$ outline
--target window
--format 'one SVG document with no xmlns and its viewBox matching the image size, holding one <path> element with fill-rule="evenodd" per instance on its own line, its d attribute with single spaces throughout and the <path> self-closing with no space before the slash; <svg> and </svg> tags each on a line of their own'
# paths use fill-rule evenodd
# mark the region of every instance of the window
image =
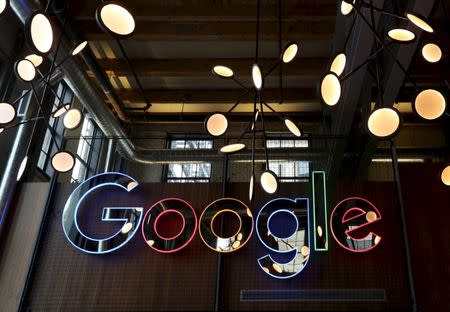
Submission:
<svg viewBox="0 0 450 312">
<path fill-rule="evenodd" d="M 84 120 L 77 150 L 77 155 L 75 165 L 72 174 L 71 182 L 80 182 L 89 177 L 95 174 L 97 165 L 98 157 L 100 152 L 101 138 L 101 133 L 98 129 L 94 122 L 87 115 Z M 98 133 L 99 137 L 96 136 Z"/>
<path fill-rule="evenodd" d="M 269 163 L 269 169 L 273 171 L 278 177 L 280 182 L 305 182 L 309 181 L 310 167 L 310 161 L 281 159 L 271 160 Z M 304 139 L 267 139 L 267 147 L 271 149 L 284 148 L 305 148 L 309 147 L 309 141 Z"/>
<path fill-rule="evenodd" d="M 207 183 L 210 181 L 211 173 L 211 163 L 203 162 L 194 162 L 190 163 L 171 163 L 167 165 L 165 180 L 169 183 Z M 186 140 L 174 139 L 169 141 L 168 147 L 171 149 L 212 149 L 213 145 L 213 140 L 191 140 L 193 139 Z"/>
<path fill-rule="evenodd" d="M 55 141 L 56 140 L 58 145 L 62 148 L 63 142 L 63 138 L 64 128 L 62 118 L 54 118 L 51 115 L 48 120 L 48 127 L 45 134 L 42 146 L 37 165 L 38 168 L 45 172 L 49 176 L 52 174 L 53 170 L 50 165 L 50 160 L 53 155 L 58 151 Z M 58 87 L 57 92 L 58 97 L 62 99 L 63 103 L 71 103 L 73 98 L 73 94 L 69 88 L 62 83 L 60 83 Z M 55 96 L 54 101 L 51 112 L 55 111 L 60 105 L 61 105 L 57 97 Z M 53 131 L 53 135 L 55 136 L 54 140 L 53 140 L 51 131 Z"/>
</svg>

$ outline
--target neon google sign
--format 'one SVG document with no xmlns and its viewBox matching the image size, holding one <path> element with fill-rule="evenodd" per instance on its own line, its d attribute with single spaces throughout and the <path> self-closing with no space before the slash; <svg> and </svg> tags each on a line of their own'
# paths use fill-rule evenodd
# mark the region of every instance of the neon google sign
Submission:
<svg viewBox="0 0 450 312">
<path fill-rule="evenodd" d="M 216 252 L 227 253 L 235 252 L 245 246 L 255 231 L 260 242 L 274 254 L 283 254 L 290 260 L 281 264 L 269 254 L 260 257 L 257 261 L 262 270 L 270 276 L 281 279 L 293 278 L 305 268 L 309 260 L 311 243 L 309 222 L 310 204 L 309 198 L 275 198 L 264 204 L 255 218 L 246 204 L 234 198 L 223 198 L 215 200 L 205 208 L 199 218 L 190 204 L 182 199 L 168 197 L 157 202 L 144 214 L 143 207 L 103 207 L 102 221 L 123 222 L 122 228 L 114 234 L 106 238 L 96 239 L 85 235 L 79 227 L 77 220 L 78 209 L 86 197 L 109 186 L 116 187 L 126 192 L 132 192 L 139 184 L 134 178 L 121 173 L 103 173 L 95 176 L 80 184 L 69 197 L 65 205 L 62 216 L 63 231 L 71 244 L 81 251 L 92 254 L 100 254 L 111 253 L 127 244 L 139 230 L 144 240 L 150 248 L 162 253 L 173 253 L 187 247 L 197 232 L 206 246 Z M 354 197 L 343 200 L 335 207 L 330 218 L 330 229 L 337 243 L 345 249 L 354 252 L 365 252 L 375 248 L 382 238 L 365 228 L 369 225 L 380 220 L 381 215 L 375 206 L 366 200 Z M 328 222 L 326 212 L 325 172 L 313 172 L 313 197 L 314 251 L 328 251 Z M 231 237 L 221 237 L 215 233 L 212 225 L 215 219 L 224 212 L 234 213 L 239 221 L 239 230 Z M 157 224 L 163 215 L 172 213 L 179 215 L 182 220 L 182 229 L 172 237 L 166 237 L 158 232 Z M 273 227 L 272 220 L 279 214 L 283 214 L 294 221 L 295 227 L 288 235 L 277 234 Z M 322 188 L 314 187 L 321 184 Z"/>
</svg>

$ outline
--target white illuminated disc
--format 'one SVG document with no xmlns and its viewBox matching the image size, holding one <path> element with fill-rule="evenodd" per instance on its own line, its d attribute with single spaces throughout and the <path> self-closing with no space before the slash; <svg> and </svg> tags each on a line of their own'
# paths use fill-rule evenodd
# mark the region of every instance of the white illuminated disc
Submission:
<svg viewBox="0 0 450 312">
<path fill-rule="evenodd" d="M 287 118 L 284 121 L 286 126 L 292 134 L 293 134 L 298 137 L 302 136 L 301 135 L 301 132 L 297 125 L 291 120 Z"/>
<path fill-rule="evenodd" d="M 74 56 L 81 52 L 87 45 L 89 43 L 86 41 L 84 41 L 82 42 L 74 48 L 71 54 L 73 55 L 71 56 Z"/>
<path fill-rule="evenodd" d="M 324 103 L 327 105 L 332 106 L 336 105 L 339 101 L 341 96 L 341 85 L 339 79 L 335 74 L 331 73 L 326 75 L 323 79 L 321 83 L 321 90 L 320 88 L 322 98 Z"/>
<path fill-rule="evenodd" d="M 407 42 L 411 41 L 415 39 L 415 35 L 414 33 L 410 31 L 405 29 L 397 28 L 398 29 L 393 29 L 388 32 L 388 36 L 392 39 L 396 41 L 403 42 Z"/>
<path fill-rule="evenodd" d="M 125 234 L 129 233 L 133 227 L 133 223 L 129 222 L 128 222 L 126 223 L 125 223 L 121 230 L 122 233 Z"/>
<path fill-rule="evenodd" d="M 32 62 L 35 67 L 37 67 L 42 64 L 43 61 L 43 57 L 39 55 L 35 54 L 31 54 L 29 55 L 24 58 Z"/>
<path fill-rule="evenodd" d="M 407 13 L 406 16 L 412 23 L 423 30 L 431 33 L 434 31 L 432 27 L 423 19 L 414 14 L 410 13 Z"/>
<path fill-rule="evenodd" d="M 73 168 L 75 164 L 75 160 L 72 154 L 64 151 L 59 151 L 61 152 L 58 152 L 52 157 L 51 162 L 53 168 L 58 172 L 64 173 L 69 171 Z"/>
<path fill-rule="evenodd" d="M 292 61 L 296 56 L 298 52 L 298 49 L 299 47 L 297 43 L 293 42 L 286 47 L 282 54 L 282 59 L 283 63 L 288 63 Z"/>
<path fill-rule="evenodd" d="M 262 73 L 260 67 L 256 64 L 254 64 L 252 68 L 252 77 L 254 85 L 257 90 L 261 90 L 263 82 Z"/>
<path fill-rule="evenodd" d="M 2 14 L 6 8 L 7 4 L 7 1 L 5 0 L 0 0 L 0 14 Z"/>
<path fill-rule="evenodd" d="M 249 201 L 252 201 L 254 192 L 254 177 L 252 174 L 249 184 Z"/>
<path fill-rule="evenodd" d="M 431 63 L 435 63 L 441 60 L 442 56 L 442 51 L 438 45 L 431 43 L 427 44 L 422 48 L 422 55 L 426 61 L 430 62 Z"/>
<path fill-rule="evenodd" d="M 24 172 L 27 166 L 28 158 L 28 156 L 25 156 L 25 157 L 22 161 L 19 168 L 17 176 L 17 179 L 15 180 L 19 181 L 21 179 Z"/>
<path fill-rule="evenodd" d="M 231 144 L 224 146 L 220 149 L 221 152 L 226 153 L 232 153 L 237 152 L 245 148 L 245 144 L 239 143 L 234 143 L 236 144 Z"/>
<path fill-rule="evenodd" d="M 16 112 L 15 107 L 8 103 L 0 103 L 0 124 L 7 124 L 13 121 L 16 116 Z"/>
<path fill-rule="evenodd" d="M 419 93 L 415 100 L 413 104 L 414 108 L 418 115 L 425 119 L 429 120 L 433 120 L 439 118 L 445 112 L 446 106 L 446 101 L 444 97 L 440 92 L 433 89 L 428 89 Z"/>
<path fill-rule="evenodd" d="M 228 127 L 228 122 L 227 117 L 220 113 L 216 113 L 209 116 L 206 121 L 206 129 L 209 134 L 213 136 L 219 136 L 225 133 Z"/>
<path fill-rule="evenodd" d="M 322 237 L 323 235 L 323 230 L 321 226 L 319 226 L 321 225 L 317 226 L 317 233 L 319 237 Z"/>
<path fill-rule="evenodd" d="M 278 188 L 278 182 L 277 178 L 273 172 L 269 171 L 264 171 L 261 176 L 260 179 L 261 185 L 265 192 L 272 194 L 276 192 Z"/>
<path fill-rule="evenodd" d="M 350 14 L 353 10 L 353 6 L 351 4 L 344 1 L 342 1 L 341 4 L 341 13 L 344 15 L 346 15 Z M 354 0 L 353 2 L 354 4 L 356 0 Z"/>
<path fill-rule="evenodd" d="M 381 108 L 372 112 L 368 120 L 368 129 L 371 134 L 379 138 L 386 138 L 392 136 L 399 129 L 400 125 L 400 117 L 396 110 L 389 108 Z"/>
<path fill-rule="evenodd" d="M 31 21 L 30 28 L 31 39 L 34 46 L 39 52 L 44 53 L 48 53 L 53 45 L 53 30 L 50 22 L 48 18 L 43 13 L 38 13 L 33 16 Z"/>
<path fill-rule="evenodd" d="M 17 76 L 24 81 L 29 82 L 33 80 L 35 78 L 36 74 L 36 69 L 34 65 L 31 61 L 27 59 L 24 59 L 17 62 L 15 67 Z"/>
<path fill-rule="evenodd" d="M 339 53 L 334 59 L 331 65 L 330 70 L 330 71 L 335 73 L 338 76 L 340 76 L 343 72 L 345 68 L 346 64 L 346 55 L 343 53 Z"/>
<path fill-rule="evenodd" d="M 0 134 L 4 132 L 5 128 L 4 127 L 0 127 Z"/>
<path fill-rule="evenodd" d="M 101 9 L 100 14 L 100 18 L 103 24 L 107 29 L 113 33 L 118 35 L 125 36 L 130 35 L 135 29 L 135 22 L 134 18 L 130 12 L 122 6 L 115 4 L 105 4 Z"/>
<path fill-rule="evenodd" d="M 213 73 L 223 78 L 231 78 L 235 75 L 234 74 L 233 70 L 228 67 L 219 65 L 213 67 Z"/>
<path fill-rule="evenodd" d="M 449 165 L 442 171 L 441 175 L 441 179 L 443 183 L 447 186 L 450 186 L 450 165 Z"/>
<path fill-rule="evenodd" d="M 82 117 L 82 116 L 81 112 L 77 109 L 70 109 L 64 116 L 63 123 L 66 129 L 74 129 L 78 127 L 81 121 Z"/>
<path fill-rule="evenodd" d="M 58 109 L 53 113 L 53 118 L 57 118 L 61 116 L 67 112 L 70 108 L 70 104 L 66 104 L 64 105 Z"/>
</svg>

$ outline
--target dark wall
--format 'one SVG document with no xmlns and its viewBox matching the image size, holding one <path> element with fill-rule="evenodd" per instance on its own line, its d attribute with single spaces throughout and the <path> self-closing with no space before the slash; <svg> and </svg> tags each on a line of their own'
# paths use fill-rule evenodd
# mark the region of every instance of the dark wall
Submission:
<svg viewBox="0 0 450 312">
<path fill-rule="evenodd" d="M 40 251 L 23 308 L 35 311 L 44 310 L 120 311 L 127 310 L 210 310 L 214 309 L 217 254 L 206 247 L 197 234 L 189 246 L 177 254 L 159 254 L 148 248 L 139 233 L 122 249 L 107 255 L 90 255 L 82 253 L 71 246 L 64 236 L 61 226 L 61 212 L 65 200 L 75 185 L 59 185 L 52 212 L 48 219 L 46 234 L 40 246 Z M 282 310 L 349 311 L 410 311 L 404 251 L 394 184 L 387 182 L 341 182 L 337 185 L 329 185 L 329 211 L 341 199 L 352 196 L 361 196 L 373 202 L 382 214 L 381 222 L 372 225 L 372 230 L 383 237 L 380 245 L 367 254 L 353 254 L 343 249 L 330 237 L 329 251 L 324 253 L 313 252 L 308 265 L 298 276 L 290 280 L 274 280 L 259 269 L 256 259 L 268 253 L 254 235 L 246 247 L 234 253 L 223 255 L 220 307 L 225 310 Z M 440 311 L 449 280 L 448 227 L 446 223 L 449 218 L 448 203 L 450 191 L 439 183 L 439 166 L 402 166 L 403 187 L 419 311 Z M 130 195 L 116 194 L 111 189 L 106 197 L 89 202 L 89 211 L 81 211 L 81 216 L 99 217 L 101 208 L 107 205 L 143 205 L 147 209 L 157 200 L 167 197 L 180 197 L 192 203 L 198 215 L 209 202 L 222 196 L 221 184 L 185 184 L 143 184 Z M 262 290 L 272 295 L 301 292 L 303 298 L 323 294 L 322 298 L 311 300 L 295 300 L 295 295 L 289 300 L 250 301 L 241 299 L 242 292 L 252 291 L 257 293 Z M 309 184 L 282 185 L 279 196 L 295 197 L 310 194 Z M 247 184 L 229 184 L 227 195 L 242 199 L 246 198 Z M 385 300 L 379 301 L 357 297 L 358 290 L 385 292 Z M 346 300 L 328 300 L 331 292 L 338 290 L 346 292 Z M 90 222 L 85 230 L 93 232 L 104 229 L 100 222 Z M 269 198 L 259 193 L 254 212 Z"/>
</svg>

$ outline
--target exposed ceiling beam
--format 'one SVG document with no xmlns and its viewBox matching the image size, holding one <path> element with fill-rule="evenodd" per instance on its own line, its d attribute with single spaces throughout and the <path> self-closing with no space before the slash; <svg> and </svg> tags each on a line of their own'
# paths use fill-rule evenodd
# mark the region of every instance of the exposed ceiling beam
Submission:
<svg viewBox="0 0 450 312">
<path fill-rule="evenodd" d="M 223 65 L 232 68 L 237 78 L 251 75 L 251 67 L 254 62 L 254 58 L 232 59 L 226 59 L 132 59 L 131 61 L 139 76 L 143 76 L 162 77 L 167 76 L 171 77 L 184 76 L 206 76 L 211 75 L 211 69 L 216 65 Z M 283 73 L 286 75 L 319 75 L 324 69 L 329 61 L 327 58 L 299 58 L 290 64 L 283 66 Z M 131 73 L 130 69 L 124 59 L 101 59 L 97 61 L 107 72 L 112 73 L 117 76 L 125 76 Z M 259 59 L 259 64 L 263 69 L 268 70 L 279 60 L 275 58 Z M 277 70 L 272 73 L 276 74 Z"/>
</svg>

